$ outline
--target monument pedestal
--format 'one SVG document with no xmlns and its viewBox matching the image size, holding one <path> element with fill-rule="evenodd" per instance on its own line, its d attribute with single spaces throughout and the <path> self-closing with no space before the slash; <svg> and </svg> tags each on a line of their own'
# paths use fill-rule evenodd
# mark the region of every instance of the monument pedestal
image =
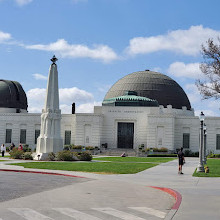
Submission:
<svg viewBox="0 0 220 220">
<path fill-rule="evenodd" d="M 43 137 L 45 138 L 39 137 L 38 140 L 37 144 L 36 157 L 35 155 L 34 160 L 43 160 L 47 159 L 49 153 L 53 152 L 56 153 L 63 150 L 63 140 L 59 138 L 53 138 Z"/>
</svg>

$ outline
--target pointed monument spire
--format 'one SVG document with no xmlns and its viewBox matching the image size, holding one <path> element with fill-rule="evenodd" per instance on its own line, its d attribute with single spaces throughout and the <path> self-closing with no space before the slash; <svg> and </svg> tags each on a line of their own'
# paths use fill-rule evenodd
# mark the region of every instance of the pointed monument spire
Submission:
<svg viewBox="0 0 220 220">
<path fill-rule="evenodd" d="M 61 115 L 61 111 L 59 108 L 59 97 L 58 78 L 58 74 L 56 62 L 58 60 L 54 55 L 51 60 L 53 62 L 50 66 L 47 87 L 47 91 L 46 95 L 45 106 L 43 110 L 42 109 L 41 120 L 41 128 L 40 135 L 37 140 L 36 156 L 35 159 L 46 159 L 48 153 L 61 151 L 63 148 L 63 141 L 60 134 Z"/>
</svg>

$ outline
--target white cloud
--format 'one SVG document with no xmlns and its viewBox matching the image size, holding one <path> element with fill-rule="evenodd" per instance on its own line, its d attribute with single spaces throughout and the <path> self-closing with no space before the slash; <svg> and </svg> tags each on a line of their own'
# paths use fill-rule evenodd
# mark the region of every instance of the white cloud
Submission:
<svg viewBox="0 0 220 220">
<path fill-rule="evenodd" d="M 199 92 L 195 84 L 186 84 L 184 87 L 186 93 L 190 101 L 192 108 L 194 108 L 195 112 L 195 116 L 196 114 L 197 116 L 203 111 L 206 116 L 219 116 L 220 114 L 220 110 L 219 112 L 220 105 L 218 100 L 211 100 L 213 99 L 206 100 L 202 100 L 202 97 Z"/>
<path fill-rule="evenodd" d="M 72 104 L 74 102 L 78 103 L 81 102 L 88 102 L 94 99 L 93 95 L 91 93 L 84 91 L 86 90 L 81 90 L 76 87 L 72 87 L 74 88 L 63 88 L 59 89 L 60 104 L 61 103 L 68 103 Z"/>
<path fill-rule="evenodd" d="M 205 110 L 207 109 L 203 110 L 198 110 L 195 111 L 195 115 L 198 116 L 201 114 L 201 111 L 206 115 L 204 116 L 217 116 L 216 112 L 215 112 L 211 110 Z"/>
<path fill-rule="evenodd" d="M 177 77 L 185 77 L 189 78 L 196 79 L 203 77 L 203 75 L 199 67 L 200 64 L 198 63 L 190 63 L 186 64 L 182 62 L 175 62 L 171 64 L 168 69 L 168 73 L 173 75 Z"/>
<path fill-rule="evenodd" d="M 83 90 L 81 90 L 75 87 L 71 88 L 63 88 L 59 89 L 59 95 L 60 107 L 64 114 L 65 113 L 71 113 L 71 106 L 74 101 L 77 105 L 79 103 L 83 104 L 88 103 L 93 103 L 94 98 L 92 94 Z M 34 88 L 36 89 L 32 89 L 27 92 L 28 106 L 28 111 L 34 113 L 41 112 L 44 106 L 45 99 L 46 95 L 46 89 L 44 88 Z"/>
<path fill-rule="evenodd" d="M 220 35 L 220 31 L 217 31 L 209 28 L 205 28 L 201 25 L 197 26 L 192 26 L 186 30 L 176 30 L 168 32 L 167 34 L 148 37 L 137 37 L 130 40 L 130 44 L 128 48 L 127 47 L 127 52 L 132 55 L 141 54 L 145 54 L 163 50 L 169 51 L 176 52 L 186 55 L 192 55 L 194 56 L 199 54 L 201 48 L 201 44 L 205 43 L 209 38 L 216 39 Z"/>
<path fill-rule="evenodd" d="M 155 67 L 151 70 L 157 72 L 161 72 L 163 70 L 159 67 Z"/>
<path fill-rule="evenodd" d="M 64 114 L 71 114 L 72 112 L 72 105 L 62 104 L 60 105 L 61 113 Z"/>
<path fill-rule="evenodd" d="M 28 4 L 32 2 L 32 0 L 15 0 L 15 1 L 17 5 L 22 6 Z"/>
<path fill-rule="evenodd" d="M 76 112 L 79 113 L 93 113 L 94 111 L 94 106 L 101 106 L 102 104 L 102 102 L 92 102 L 90 103 L 86 103 L 82 104 L 77 107 L 76 108 Z"/>
<path fill-rule="evenodd" d="M 36 74 L 32 74 L 35 79 L 38 80 L 47 80 L 47 77 L 41 74 L 35 73 Z"/>
<path fill-rule="evenodd" d="M 195 107 L 193 106 L 197 105 L 195 104 L 201 102 L 201 96 L 195 84 L 187 84 L 183 87 L 185 87 L 185 91 L 188 97 L 193 108 Z"/>
<path fill-rule="evenodd" d="M 110 61 L 118 59 L 118 57 L 116 53 L 109 47 L 105 45 L 96 45 L 92 48 L 87 47 L 86 45 L 76 44 L 68 44 L 67 40 L 61 39 L 60 39 L 56 41 L 56 42 L 45 45 L 44 44 L 40 44 L 25 46 L 27 49 L 31 49 L 47 51 L 51 51 L 58 54 L 63 57 L 74 58 L 89 58 L 101 60 L 105 62 L 110 62 Z"/>
<path fill-rule="evenodd" d="M 0 43 L 3 43 L 11 39 L 11 34 L 0 31 Z"/>
</svg>

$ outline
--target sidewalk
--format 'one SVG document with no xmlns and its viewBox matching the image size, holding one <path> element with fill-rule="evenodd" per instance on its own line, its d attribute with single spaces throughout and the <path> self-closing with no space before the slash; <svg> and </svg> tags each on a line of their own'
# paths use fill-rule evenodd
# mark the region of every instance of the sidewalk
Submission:
<svg viewBox="0 0 220 220">
<path fill-rule="evenodd" d="M 178 175 L 178 162 L 177 160 L 162 164 L 158 166 L 148 169 L 137 174 L 115 175 L 105 175 L 89 173 L 79 172 L 75 172 L 52 170 L 39 170 L 45 172 L 50 172 L 67 174 L 81 176 L 95 179 L 111 181 L 117 182 L 125 182 L 131 184 L 137 184 L 143 186 L 154 186 L 165 187 L 170 188 L 179 192 L 182 196 L 182 202 L 179 209 L 175 215 L 172 219 L 177 220 L 198 220 L 196 219 L 203 220 L 209 219 L 212 220 L 220 220 L 220 211 L 219 207 L 220 201 L 220 178 L 205 178 L 191 177 L 194 171 L 198 164 L 198 158 L 186 158 L 186 163 L 183 168 L 184 175 Z M 31 170 L 36 171 L 36 169 L 25 169 L 19 166 L 13 166 L 5 165 L 5 161 L 4 163 L 0 163 L 0 169 L 10 169 Z M 161 195 L 162 194 L 158 192 Z"/>
</svg>

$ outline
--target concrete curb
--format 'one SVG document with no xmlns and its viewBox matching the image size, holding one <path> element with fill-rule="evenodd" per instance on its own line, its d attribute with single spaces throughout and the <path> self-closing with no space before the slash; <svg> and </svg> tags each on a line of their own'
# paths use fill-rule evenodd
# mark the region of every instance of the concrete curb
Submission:
<svg viewBox="0 0 220 220">
<path fill-rule="evenodd" d="M 28 173 L 43 174 L 51 175 L 66 176 L 70 177 L 83 178 L 87 178 L 87 177 L 72 175 L 68 174 L 56 173 L 51 172 L 35 171 L 21 170 L 5 169 L 0 169 L 0 171 L 13 172 L 19 172 Z"/>
<path fill-rule="evenodd" d="M 179 208 L 182 200 L 182 197 L 180 193 L 172 189 L 163 187 L 149 186 L 149 187 L 157 189 L 165 192 L 169 194 L 174 197 L 176 201 L 174 205 L 172 207 L 168 214 L 166 216 L 165 220 L 171 220 L 174 216 Z"/>
</svg>

